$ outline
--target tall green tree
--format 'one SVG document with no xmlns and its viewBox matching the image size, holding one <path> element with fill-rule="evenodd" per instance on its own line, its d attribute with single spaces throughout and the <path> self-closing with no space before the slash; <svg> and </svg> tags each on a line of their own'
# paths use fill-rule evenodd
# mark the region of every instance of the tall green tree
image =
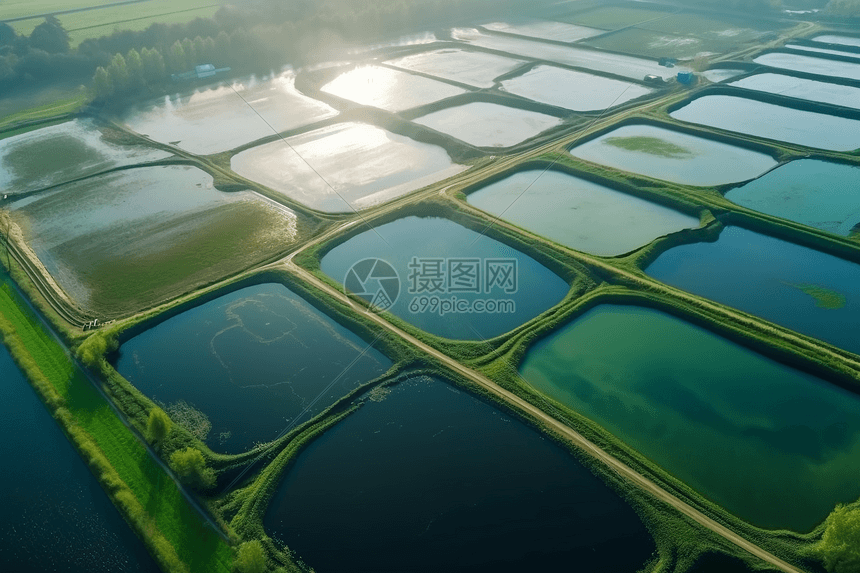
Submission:
<svg viewBox="0 0 860 573">
<path fill-rule="evenodd" d="M 264 550 L 262 544 L 259 540 L 254 540 L 243 543 L 239 546 L 234 564 L 234 570 L 238 573 L 263 573 L 266 569 L 266 559 Z"/>
<path fill-rule="evenodd" d="M 162 444 L 167 437 L 172 426 L 172 422 L 168 415 L 160 408 L 154 407 L 150 412 L 147 425 L 146 436 L 148 441 L 152 444 L 157 446 Z"/>
<path fill-rule="evenodd" d="M 195 53 L 195 49 L 194 44 L 192 40 L 186 37 L 181 42 L 185 57 L 185 68 L 189 69 L 193 67 L 197 64 L 197 54 Z"/>
<path fill-rule="evenodd" d="M 30 47 L 42 50 L 49 53 L 67 53 L 70 49 L 70 42 L 68 34 L 58 19 L 53 16 L 49 16 L 45 20 L 34 29 L 29 38 Z"/>
<path fill-rule="evenodd" d="M 141 52 L 141 56 L 143 67 L 143 76 L 146 82 L 150 84 L 158 83 L 164 80 L 166 75 L 166 68 L 164 58 L 159 50 L 155 48 L 143 48 Z"/>
<path fill-rule="evenodd" d="M 857 573 L 860 569 L 860 505 L 851 506 L 837 505 L 833 512 L 829 515 L 825 522 L 825 530 L 820 542 L 816 545 L 815 550 L 824 562 L 825 568 L 831 573 Z"/>
<path fill-rule="evenodd" d="M 125 60 L 127 67 L 129 87 L 136 88 L 143 86 L 145 82 L 142 58 L 139 52 L 132 48 L 125 56 Z"/>
<path fill-rule="evenodd" d="M 111 79 L 115 92 L 124 92 L 129 86 L 129 74 L 126 61 L 122 54 L 116 53 L 107 69 Z"/>
<path fill-rule="evenodd" d="M 178 40 L 170 47 L 170 69 L 175 72 L 181 72 L 187 69 L 185 50 L 184 49 L 181 42 Z"/>
<path fill-rule="evenodd" d="M 96 99 L 105 99 L 111 96 L 114 92 L 113 85 L 109 72 L 104 67 L 100 66 L 96 69 L 93 79 L 93 87 Z"/>
<path fill-rule="evenodd" d="M 196 488 L 203 490 L 211 489 L 216 484 L 216 478 L 213 470 L 207 466 L 205 459 L 202 454 L 198 449 L 191 447 L 187 447 L 186 449 L 174 451 L 170 458 L 170 466 L 183 482 Z"/>
</svg>

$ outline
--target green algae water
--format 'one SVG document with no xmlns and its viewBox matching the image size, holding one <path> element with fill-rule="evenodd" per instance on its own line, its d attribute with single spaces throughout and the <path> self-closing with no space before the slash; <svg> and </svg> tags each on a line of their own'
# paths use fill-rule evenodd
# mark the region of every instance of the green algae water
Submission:
<svg viewBox="0 0 860 573">
<path fill-rule="evenodd" d="M 576 570 L 633 572 L 642 568 L 654 550 L 654 541 L 632 509 L 565 451 L 530 428 L 481 401 L 438 380 L 424 377 L 408 379 L 393 387 L 383 401 L 367 401 L 362 408 L 312 442 L 298 457 L 279 487 L 263 520 L 268 534 L 283 541 L 310 566 L 329 573 L 382 572 L 513 572 L 557 570 L 559 563 L 577 563 Z"/>
<path fill-rule="evenodd" d="M 0 509 L 0 569 L 11 572 L 37 572 L 78 573 L 82 571 L 97 573 L 156 573 L 160 570 L 113 505 L 85 464 L 15 364 L 5 347 L 0 345 L 0 431 L 4 437 L 0 449 L 4 464 L 0 482 L 4 494 Z"/>
<path fill-rule="evenodd" d="M 600 305 L 532 347 L 521 365 L 521 374 L 535 388 L 593 420 L 681 480 L 741 518 L 764 528 L 809 531 L 824 519 L 837 503 L 853 502 L 860 494 L 860 484 L 856 479 L 860 467 L 860 397 L 821 380 L 779 364 L 712 333 L 661 312 L 634 306 Z"/>
<path fill-rule="evenodd" d="M 739 205 L 765 213 L 807 225 L 842 236 L 849 236 L 853 228 L 860 223 L 860 167 L 808 159 L 803 159 L 788 163 L 745 185 L 726 192 L 726 198 Z"/>
</svg>

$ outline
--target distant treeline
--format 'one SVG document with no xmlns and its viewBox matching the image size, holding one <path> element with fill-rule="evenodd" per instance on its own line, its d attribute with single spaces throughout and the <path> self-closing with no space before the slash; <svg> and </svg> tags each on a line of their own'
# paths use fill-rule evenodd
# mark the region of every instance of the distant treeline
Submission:
<svg viewBox="0 0 860 573">
<path fill-rule="evenodd" d="M 534 11 L 535 2 L 526 0 L 398 0 L 382 2 L 367 0 L 288 1 L 280 0 L 247 0 L 236 6 L 226 5 L 213 18 L 197 19 L 186 24 L 155 24 L 142 31 L 119 31 L 108 36 L 83 41 L 76 49 L 70 49 L 69 36 L 57 19 L 50 16 L 28 36 L 18 36 L 9 25 L 0 22 L 0 94 L 33 84 L 69 81 L 90 82 L 99 66 L 98 81 L 103 94 L 159 83 L 172 72 L 185 71 L 200 63 L 212 63 L 219 67 L 229 66 L 239 71 L 266 71 L 290 63 L 325 60 L 345 46 L 438 27 L 459 25 L 493 14 L 529 13 Z"/>
</svg>

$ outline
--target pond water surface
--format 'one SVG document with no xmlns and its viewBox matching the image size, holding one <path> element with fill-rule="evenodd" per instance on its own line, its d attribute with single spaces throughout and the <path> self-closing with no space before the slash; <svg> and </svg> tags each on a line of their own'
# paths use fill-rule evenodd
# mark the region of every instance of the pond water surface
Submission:
<svg viewBox="0 0 860 573">
<path fill-rule="evenodd" d="M 848 52 L 837 50 L 796 44 L 788 44 L 784 47 L 796 50 L 800 50 L 819 53 L 829 54 L 851 58 L 860 59 L 860 54 L 852 52 Z"/>
<path fill-rule="evenodd" d="M 494 86 L 494 79 L 523 65 L 524 61 L 487 53 L 460 49 L 441 49 L 411 55 L 385 62 L 391 65 L 405 69 L 415 71 L 481 88 L 488 88 Z"/>
<path fill-rule="evenodd" d="M 543 39 L 565 42 L 571 42 L 606 33 L 604 30 L 560 22 L 546 21 L 536 21 L 527 23 L 513 24 L 502 22 L 496 22 L 485 24 L 481 27 L 491 31 L 502 32 Z"/>
<path fill-rule="evenodd" d="M 738 204 L 761 212 L 791 220 L 846 237 L 860 222 L 860 167 L 808 159 L 802 159 L 791 162 L 776 169 L 760 178 L 726 193 L 726 198 Z"/>
<path fill-rule="evenodd" d="M 778 52 L 772 52 L 756 57 L 754 62 L 772 67 L 809 73 L 832 77 L 841 77 L 851 79 L 860 80 L 860 63 L 847 62 L 797 54 Z"/>
<path fill-rule="evenodd" d="M 650 276 L 682 289 L 762 317 L 773 322 L 823 340 L 860 355 L 860 265 L 814 250 L 737 227 L 725 228 L 715 243 L 699 243 L 675 247 L 662 254 L 645 270 Z"/>
<path fill-rule="evenodd" d="M 528 99 L 576 111 L 588 111 L 603 110 L 652 93 L 650 89 L 636 84 L 551 66 L 538 66 L 523 75 L 501 82 L 501 89 Z"/>
<path fill-rule="evenodd" d="M 730 84 L 741 88 L 793 97 L 801 99 L 860 109 L 860 88 L 847 86 L 777 74 L 766 73 L 746 77 Z"/>
<path fill-rule="evenodd" d="M 550 128 L 559 125 L 562 120 L 545 114 L 491 103 L 477 102 L 444 109 L 416 118 L 414 122 L 447 134 L 477 147 L 510 147 L 537 135 Z"/>
<path fill-rule="evenodd" d="M 389 310 L 395 315 L 423 330 L 442 337 L 472 340 L 490 338 L 504 333 L 535 317 L 560 301 L 568 291 L 568 283 L 530 257 L 493 239 L 444 218 L 411 216 L 396 220 L 355 236 L 331 250 L 321 260 L 321 270 L 337 282 L 345 282 L 350 267 L 368 258 L 378 258 L 387 262 L 399 276 L 399 293 L 390 293 L 396 300 Z M 451 300 L 466 306 L 459 309 L 446 306 Z M 380 287 L 368 282 L 368 293 Z M 485 303 L 483 309 L 475 306 Z"/>
<path fill-rule="evenodd" d="M 657 237 L 683 229 L 699 227 L 699 219 L 648 201 L 557 171 L 531 170 L 517 173 L 468 195 L 469 203 L 495 216 L 501 217 L 533 232 L 575 249 L 602 256 L 620 255 L 647 244 Z"/>
<path fill-rule="evenodd" d="M 117 370 L 147 396 L 164 404 L 165 409 L 189 413 L 180 400 L 208 417 L 212 427 L 205 441 L 213 450 L 235 453 L 247 450 L 256 443 L 270 441 L 307 408 L 300 421 L 304 422 L 359 385 L 383 374 L 392 363 L 380 352 L 282 285 L 269 283 L 241 289 L 182 313 L 140 334 L 122 345 L 116 363 Z"/>
<path fill-rule="evenodd" d="M 839 151 L 850 151 L 860 148 L 860 121 L 826 114 L 801 110 L 740 97 L 720 95 L 705 95 L 670 113 L 672 117 L 679 120 L 737 132 L 816 148 Z"/>
<path fill-rule="evenodd" d="M 528 427 L 475 398 L 440 381 L 424 377 L 409 379 L 395 386 L 381 402 L 368 401 L 361 409 L 311 443 L 299 456 L 278 489 L 263 521 L 268 533 L 282 540 L 315 570 L 333 572 L 514 572 L 555 570 L 559 563 L 576 563 L 581 570 L 637 571 L 651 555 L 655 544 L 632 509 L 562 449 Z"/>
<path fill-rule="evenodd" d="M 840 44 L 860 47 L 860 38 L 856 37 L 835 35 L 820 35 L 822 36 L 817 36 L 812 40 L 824 43 Z"/>
<path fill-rule="evenodd" d="M 350 122 L 324 128 L 289 138 L 290 145 L 278 141 L 249 149 L 232 156 L 231 167 L 236 173 L 263 184 L 282 194 L 311 208 L 328 212 L 349 212 L 379 204 L 459 173 L 467 167 L 453 163 L 443 147 L 422 143 L 368 124 Z"/>
<path fill-rule="evenodd" d="M 0 509 L 0 568 L 10 572 L 40 572 L 77 573 L 84 571 L 99 573 L 158 573 L 160 569 L 119 513 L 17 367 L 5 347 L 0 345 L 0 428 L 4 438 L 1 450 L 5 469 L 0 475 L 4 496 Z"/>
<path fill-rule="evenodd" d="M 379 66 L 360 66 L 342 74 L 321 88 L 322 91 L 362 104 L 396 112 L 423 105 L 464 93 L 463 89 L 451 85 L 408 73 Z"/>
<path fill-rule="evenodd" d="M 133 130 L 164 143 L 172 143 L 183 149 L 199 154 L 211 154 L 231 149 L 258 139 L 337 115 L 337 111 L 323 103 L 305 96 L 296 89 L 294 72 L 287 71 L 273 77 L 258 79 L 254 77 L 226 85 L 215 86 L 170 96 L 135 107 L 123 119 Z"/>
<path fill-rule="evenodd" d="M 572 148 L 570 152 L 575 157 L 610 167 L 677 183 L 699 186 L 715 185 L 741 181 L 754 178 L 779 164 L 771 157 L 763 153 L 651 125 L 626 125 Z M 732 170 L 724 169 L 724 165 L 732 165 Z"/>
<path fill-rule="evenodd" d="M 828 383 L 784 366 L 703 329 L 659 311 L 637 307 L 600 305 L 531 348 L 521 366 L 522 376 L 536 388 L 595 421 L 696 490 L 743 519 L 766 528 L 788 528 L 805 533 L 822 521 L 836 504 L 857 500 L 860 490 L 856 477 L 860 462 L 860 397 Z"/>
</svg>

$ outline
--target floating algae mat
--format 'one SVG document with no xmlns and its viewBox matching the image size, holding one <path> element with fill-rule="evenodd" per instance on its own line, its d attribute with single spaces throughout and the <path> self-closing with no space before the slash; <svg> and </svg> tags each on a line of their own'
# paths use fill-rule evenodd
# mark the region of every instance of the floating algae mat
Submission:
<svg viewBox="0 0 860 573">
<path fill-rule="evenodd" d="M 386 62 L 390 65 L 404 69 L 423 73 L 437 77 L 455 81 L 479 88 L 488 88 L 494 86 L 494 79 L 523 65 L 524 61 L 482 52 L 457 49 L 443 49 L 414 54 Z"/>
<path fill-rule="evenodd" d="M 501 217 L 533 232 L 575 249 L 603 256 L 620 255 L 647 244 L 659 236 L 700 225 L 698 219 L 648 201 L 557 171 L 530 170 L 517 173 L 468 195 L 469 203 L 495 216 Z"/>
<path fill-rule="evenodd" d="M 304 562 L 320 571 L 431 572 L 513 572 L 555 570 L 559 563 L 576 563 L 581 570 L 636 571 L 642 568 L 654 550 L 654 542 L 632 509 L 565 451 L 530 428 L 481 401 L 436 379 L 411 378 L 393 387 L 382 401 L 367 401 L 361 409 L 319 437 L 303 450 L 278 488 L 263 521 L 268 534 L 285 542 Z"/>
<path fill-rule="evenodd" d="M 11 204 L 13 220 L 22 228 L 24 238 L 62 289 L 79 304 L 97 314 L 100 320 L 135 311 L 186 291 L 192 286 L 215 280 L 227 273 L 283 251 L 296 238 L 296 215 L 252 192 L 225 193 L 214 189 L 212 177 L 199 169 L 183 166 L 129 169 L 64 185 L 46 193 L 28 197 Z"/>
<path fill-rule="evenodd" d="M 838 151 L 850 151 L 860 148 L 860 120 L 851 119 L 820 113 L 791 108 L 741 97 L 718 95 L 705 95 L 670 113 L 672 117 L 679 120 L 760 137 L 822 149 Z"/>
<path fill-rule="evenodd" d="M 236 173 L 265 185 L 282 194 L 311 208 L 328 212 L 350 212 L 382 203 L 459 173 L 467 167 L 453 163 L 447 152 L 439 146 L 422 143 L 368 124 L 350 122 L 324 128 L 289 138 L 290 145 L 278 141 L 249 149 L 232 156 L 231 167 Z"/>
<path fill-rule="evenodd" d="M 236 453 L 250 449 L 255 443 L 271 441 L 320 395 L 319 399 L 299 421 L 306 421 L 361 384 L 382 375 L 392 363 L 367 343 L 282 285 L 269 283 L 238 290 L 173 317 L 123 344 L 116 365 L 117 370 L 146 395 L 161 402 L 176 421 L 183 420 L 214 450 Z"/>
<path fill-rule="evenodd" d="M 735 203 L 751 209 L 797 222 L 843 236 L 848 236 L 860 223 L 860 167 L 856 166 L 808 159 L 801 159 L 786 164 L 747 184 L 728 191 L 725 197 Z"/>
<path fill-rule="evenodd" d="M 337 115 L 337 111 L 323 103 L 305 96 L 295 88 L 295 73 L 285 72 L 269 78 L 257 79 L 253 77 L 240 82 L 197 90 L 192 93 L 177 94 L 133 108 L 123 119 L 135 131 L 163 143 L 172 143 L 185 150 L 199 154 L 210 154 L 228 150 L 274 134 L 273 129 L 280 132 L 296 128 Z"/>
<path fill-rule="evenodd" d="M 737 227 L 727 227 L 715 243 L 699 243 L 675 247 L 662 254 L 646 270 L 647 274 L 664 282 L 693 293 L 742 310 L 860 355 L 860 265 L 811 249 Z"/>
<path fill-rule="evenodd" d="M 538 66 L 523 75 L 501 82 L 501 90 L 535 101 L 576 111 L 596 111 L 616 106 L 652 93 L 648 88 L 635 84 L 586 73 L 549 66 Z"/>
<path fill-rule="evenodd" d="M 860 467 L 860 399 L 857 395 L 773 361 L 708 331 L 661 312 L 639 307 L 599 305 L 530 349 L 521 366 L 522 376 L 537 389 L 595 421 L 678 478 L 739 517 L 761 527 L 807 532 L 823 520 L 837 503 L 853 502 L 860 494 L 860 483 L 855 479 Z M 742 276 L 744 270 L 721 271 Z"/>
<path fill-rule="evenodd" d="M 426 126 L 478 147 L 511 147 L 560 124 L 561 119 L 541 113 L 484 102 L 476 102 L 440 110 L 414 119 L 415 123 Z"/>
<path fill-rule="evenodd" d="M 443 218 L 410 216 L 382 225 L 353 237 L 329 251 L 321 260 L 321 270 L 334 280 L 345 284 L 349 278 L 348 272 L 358 263 L 370 258 L 383 260 L 399 276 L 399 291 L 384 291 L 393 302 L 390 312 L 417 327 L 437 336 L 463 340 L 478 340 L 502 334 L 528 321 L 558 303 L 568 293 L 567 283 L 531 257 L 486 236 Z M 390 276 L 372 270 L 362 273 L 361 267 L 355 266 L 360 285 L 351 280 L 348 284 L 351 291 L 360 294 L 359 286 L 366 288 L 364 292 L 383 294 L 377 277 Z"/>
<path fill-rule="evenodd" d="M 379 66 L 361 66 L 345 72 L 321 88 L 322 91 L 362 104 L 396 112 L 431 103 L 450 97 L 465 93 L 463 89 L 420 76 Z"/>
<path fill-rule="evenodd" d="M 122 146 L 105 141 L 93 120 L 76 119 L 61 124 L 32 131 L 0 140 L 0 188 L 4 195 L 36 190 L 94 174 L 116 167 L 153 161 L 169 157 L 170 153 L 143 146 Z"/>
<path fill-rule="evenodd" d="M 715 185 L 743 181 L 757 177 L 778 164 L 772 157 L 759 152 L 651 125 L 627 125 L 616 129 L 571 149 L 571 154 L 578 158 L 610 167 L 677 183 L 700 186 Z M 724 169 L 725 165 L 732 165 L 732 170 Z"/>
<path fill-rule="evenodd" d="M 734 82 L 729 85 L 757 91 L 782 95 L 812 101 L 860 109 L 860 88 L 829 83 L 779 74 L 766 73 L 750 76 Z"/>
<path fill-rule="evenodd" d="M 160 571 L 143 545 L 115 508 L 89 469 L 39 399 L 4 347 L 0 345 L 0 427 L 4 437 L 2 451 L 5 466 L 0 478 L 4 493 L 0 546 L 4 571 L 85 571 L 97 573 L 156 573 Z M 11 288 L 1 282 L 0 288 Z"/>
</svg>

